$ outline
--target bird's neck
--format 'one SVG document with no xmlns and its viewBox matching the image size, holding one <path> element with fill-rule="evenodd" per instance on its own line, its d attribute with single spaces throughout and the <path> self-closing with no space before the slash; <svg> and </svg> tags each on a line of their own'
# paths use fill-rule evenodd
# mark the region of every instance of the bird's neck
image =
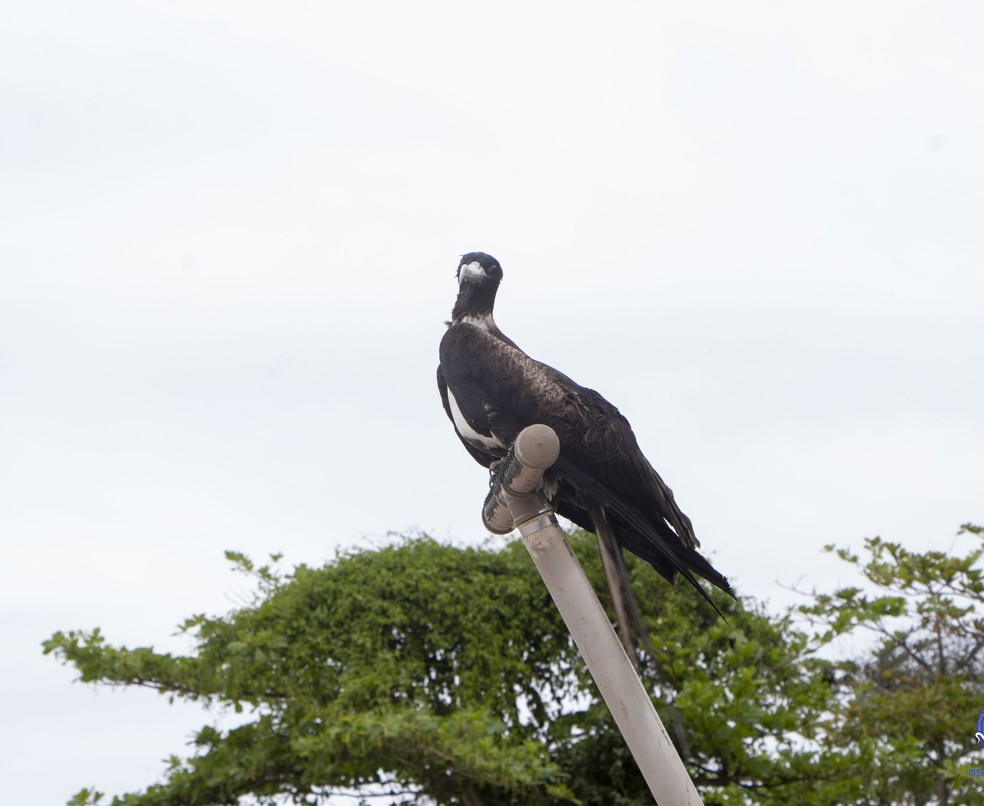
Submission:
<svg viewBox="0 0 984 806">
<path fill-rule="evenodd" d="M 487 322 L 494 328 L 493 311 L 497 286 L 478 283 L 466 283 L 461 285 L 452 313 L 452 322 L 457 323 L 468 320 L 475 322 Z"/>
<path fill-rule="evenodd" d="M 491 307 L 477 310 L 456 304 L 453 312 L 452 321 L 445 323 L 450 327 L 458 325 L 471 325 L 489 334 L 500 341 L 521 352 L 520 348 L 498 328 L 494 320 Z"/>
</svg>

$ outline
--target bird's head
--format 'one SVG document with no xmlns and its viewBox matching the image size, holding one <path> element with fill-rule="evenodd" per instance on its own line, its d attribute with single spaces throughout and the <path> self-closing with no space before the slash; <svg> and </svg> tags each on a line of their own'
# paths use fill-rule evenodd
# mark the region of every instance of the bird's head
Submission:
<svg viewBox="0 0 984 806">
<path fill-rule="evenodd" d="M 452 315 L 454 321 L 469 320 L 487 327 L 493 327 L 492 314 L 496 293 L 503 274 L 498 261 L 486 253 L 472 252 L 462 256 L 456 274 L 459 284 L 458 294 Z"/>
<path fill-rule="evenodd" d="M 456 273 L 459 283 L 459 287 L 467 283 L 489 283 L 497 286 L 503 275 L 501 267 L 495 258 L 485 253 L 479 252 L 472 252 L 462 256 Z"/>
</svg>

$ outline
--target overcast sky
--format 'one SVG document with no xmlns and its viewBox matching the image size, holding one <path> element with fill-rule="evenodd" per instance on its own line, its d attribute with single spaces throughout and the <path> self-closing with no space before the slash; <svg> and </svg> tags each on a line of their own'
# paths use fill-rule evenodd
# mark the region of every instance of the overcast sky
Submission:
<svg viewBox="0 0 984 806">
<path fill-rule="evenodd" d="M 422 531 L 469 545 L 486 540 L 479 516 L 487 478 L 455 439 L 433 382 L 439 341 L 453 302 L 458 255 L 478 249 L 497 256 L 505 272 L 496 321 L 524 350 L 605 394 L 629 418 L 648 457 L 671 486 L 716 566 L 744 593 L 781 608 L 795 599 L 782 585 L 829 588 L 854 578 L 820 549 L 829 541 L 856 547 L 875 533 L 915 548 L 969 549 L 953 536 L 961 521 L 984 521 L 984 54 L 980 3 L 490 3 L 52 2 L 37 0 L 0 9 L 0 616 L 3 633 L 0 746 L 7 802 L 58 804 L 86 784 L 114 794 L 151 784 L 208 715 L 145 692 L 92 691 L 39 649 L 52 631 L 101 626 L 110 641 L 182 650 L 174 626 L 194 612 L 222 613 L 240 601 L 247 584 L 230 573 L 222 551 L 284 552 L 289 563 L 322 563 L 340 548 L 380 545 L 390 532 Z"/>
</svg>

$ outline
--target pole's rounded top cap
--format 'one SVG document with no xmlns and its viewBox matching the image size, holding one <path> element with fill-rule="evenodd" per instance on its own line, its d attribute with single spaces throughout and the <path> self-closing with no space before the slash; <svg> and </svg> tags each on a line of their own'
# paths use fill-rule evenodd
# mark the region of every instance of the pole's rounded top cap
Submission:
<svg viewBox="0 0 984 806">
<path fill-rule="evenodd" d="M 515 442 L 515 455 L 523 466 L 536 470 L 545 470 L 553 465 L 559 456 L 560 450 L 559 438 L 551 427 L 541 424 L 534 424 L 524 429 L 518 436 Z"/>
</svg>

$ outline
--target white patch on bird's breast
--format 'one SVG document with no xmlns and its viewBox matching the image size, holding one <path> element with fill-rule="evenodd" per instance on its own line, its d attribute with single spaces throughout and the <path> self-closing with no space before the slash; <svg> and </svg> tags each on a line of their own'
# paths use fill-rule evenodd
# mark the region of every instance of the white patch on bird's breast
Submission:
<svg viewBox="0 0 984 806">
<path fill-rule="evenodd" d="M 449 405 L 455 427 L 459 434 L 470 443 L 474 443 L 489 448 L 502 450 L 505 446 L 494 437 L 481 434 L 471 427 L 465 418 L 449 386 L 447 392 Z"/>
<path fill-rule="evenodd" d="M 490 314 L 483 314 L 481 315 L 468 315 L 464 316 L 459 320 L 461 323 L 470 324 L 483 330 L 490 332 L 495 328 L 494 320 Z"/>
</svg>

